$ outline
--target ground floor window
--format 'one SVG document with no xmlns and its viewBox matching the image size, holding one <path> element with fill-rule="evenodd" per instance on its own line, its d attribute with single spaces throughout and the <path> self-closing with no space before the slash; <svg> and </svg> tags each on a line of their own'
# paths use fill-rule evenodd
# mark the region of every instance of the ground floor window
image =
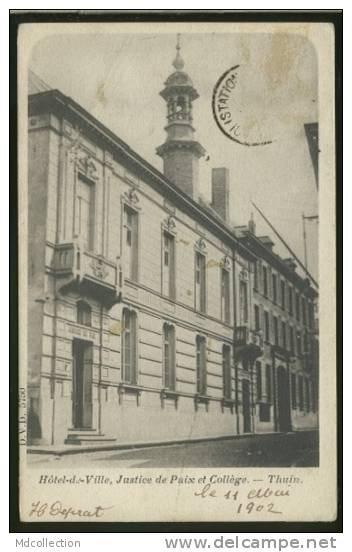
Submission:
<svg viewBox="0 0 352 552">
<path fill-rule="evenodd" d="M 271 367 L 270 365 L 266 365 L 266 386 L 267 402 L 270 403 L 271 403 L 272 399 L 272 382 L 271 371 Z"/>
<path fill-rule="evenodd" d="M 299 410 L 302 411 L 303 411 L 304 407 L 304 397 L 303 382 L 303 378 L 300 374 L 300 376 L 298 376 L 298 402 Z"/>
<path fill-rule="evenodd" d="M 196 375 L 197 379 L 196 383 L 197 393 L 202 395 L 206 395 L 207 389 L 206 366 L 206 342 L 205 338 L 201 336 L 197 336 L 196 341 Z"/>
<path fill-rule="evenodd" d="M 175 352 L 175 330 L 173 326 L 169 324 L 164 324 L 163 329 L 163 384 L 166 389 L 172 390 L 176 389 Z"/>
<path fill-rule="evenodd" d="M 296 379 L 296 374 L 291 373 L 291 404 L 293 409 L 296 409 L 297 407 L 297 398 Z"/>
<path fill-rule="evenodd" d="M 305 380 L 305 384 L 306 392 L 305 394 L 306 398 L 306 409 L 308 413 L 311 409 L 311 400 L 310 385 L 310 381 L 307 377 Z"/>
<path fill-rule="evenodd" d="M 136 313 L 125 308 L 123 312 L 122 337 L 122 381 L 126 383 L 135 384 L 137 383 L 137 356 L 136 352 L 137 348 L 137 341 L 136 328 L 137 324 Z"/>
</svg>

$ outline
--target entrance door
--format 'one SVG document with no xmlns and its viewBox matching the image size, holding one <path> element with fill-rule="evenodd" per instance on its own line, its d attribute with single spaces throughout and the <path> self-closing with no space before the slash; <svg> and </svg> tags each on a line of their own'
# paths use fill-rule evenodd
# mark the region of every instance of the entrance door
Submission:
<svg viewBox="0 0 352 552">
<path fill-rule="evenodd" d="M 81 428 L 92 428 L 92 343 L 74 339 L 73 344 L 73 426 L 78 429 Z"/>
<path fill-rule="evenodd" d="M 284 367 L 279 366 L 277 372 L 278 398 L 278 426 L 280 431 L 286 432 L 291 430 L 290 400 L 289 380 L 288 375 Z"/>
<path fill-rule="evenodd" d="M 242 392 L 243 414 L 243 429 L 244 433 L 248 433 L 251 432 L 251 425 L 250 402 L 250 385 L 248 380 L 242 380 Z"/>
</svg>

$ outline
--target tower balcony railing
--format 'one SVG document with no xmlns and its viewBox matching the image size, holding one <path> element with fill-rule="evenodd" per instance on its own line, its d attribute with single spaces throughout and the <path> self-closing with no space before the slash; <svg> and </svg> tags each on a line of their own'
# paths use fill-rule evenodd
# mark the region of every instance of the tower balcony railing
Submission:
<svg viewBox="0 0 352 552">
<path fill-rule="evenodd" d="M 54 255 L 53 264 L 52 268 L 55 275 L 62 280 L 61 291 L 63 292 L 75 289 L 91 295 L 110 306 L 116 303 L 121 299 L 121 295 L 123 283 L 123 276 L 121 266 L 117 261 L 113 262 L 88 250 L 77 241 L 56 245 Z"/>
<path fill-rule="evenodd" d="M 178 121 L 183 121 L 192 122 L 193 119 L 190 113 L 188 112 L 179 112 L 175 113 L 172 113 L 166 116 L 169 123 L 171 122 Z"/>
</svg>

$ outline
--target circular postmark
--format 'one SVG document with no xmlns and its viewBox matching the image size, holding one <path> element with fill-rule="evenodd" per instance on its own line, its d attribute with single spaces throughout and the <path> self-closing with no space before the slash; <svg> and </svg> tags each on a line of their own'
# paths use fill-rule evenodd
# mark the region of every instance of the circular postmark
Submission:
<svg viewBox="0 0 352 552">
<path fill-rule="evenodd" d="M 243 72 L 240 65 L 235 65 L 223 73 L 215 84 L 212 97 L 212 109 L 214 118 L 217 125 L 223 134 L 232 140 L 240 144 L 247 146 L 257 146 L 270 144 L 274 141 L 265 135 L 268 133 L 261 126 L 259 120 L 260 118 L 253 108 L 253 105 L 246 105 L 246 89 L 239 91 L 240 81 Z"/>
</svg>

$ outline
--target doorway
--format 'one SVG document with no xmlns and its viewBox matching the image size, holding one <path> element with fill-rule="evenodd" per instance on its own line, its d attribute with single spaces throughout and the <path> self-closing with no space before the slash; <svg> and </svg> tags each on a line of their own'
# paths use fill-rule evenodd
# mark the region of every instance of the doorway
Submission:
<svg viewBox="0 0 352 552">
<path fill-rule="evenodd" d="M 77 429 L 88 429 L 92 428 L 92 354 L 93 352 L 92 343 L 74 338 L 73 345 L 73 394 L 72 398 L 73 408 L 73 427 Z"/>
<path fill-rule="evenodd" d="M 248 380 L 242 380 L 242 392 L 243 414 L 243 433 L 251 433 L 251 423 L 250 400 L 250 384 Z"/>
<path fill-rule="evenodd" d="M 277 372 L 278 398 L 278 427 L 279 431 L 286 432 L 291 430 L 290 398 L 289 379 L 287 372 L 283 366 L 279 366 Z"/>
</svg>

